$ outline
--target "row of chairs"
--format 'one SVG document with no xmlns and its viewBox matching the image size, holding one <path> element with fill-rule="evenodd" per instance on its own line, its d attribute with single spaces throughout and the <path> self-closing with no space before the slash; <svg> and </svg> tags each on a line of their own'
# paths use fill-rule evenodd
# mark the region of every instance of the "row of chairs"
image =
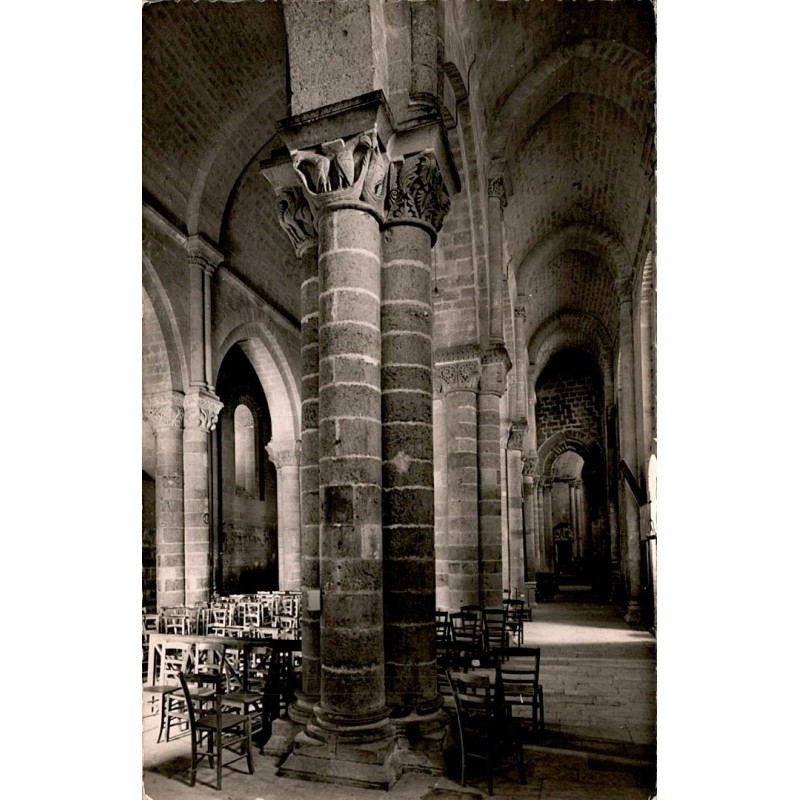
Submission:
<svg viewBox="0 0 800 800">
<path fill-rule="evenodd" d="M 143 612 L 142 621 L 143 633 L 154 631 L 161 633 L 177 635 L 216 635 L 240 637 L 246 635 L 258 635 L 258 631 L 269 629 L 284 631 L 286 636 L 296 637 L 299 630 L 300 592 L 281 591 L 277 592 L 260 592 L 254 595 L 237 595 L 214 598 L 210 603 L 193 606 L 182 606 L 163 608 L 156 614 Z"/>
<path fill-rule="evenodd" d="M 436 611 L 436 637 L 440 655 L 462 669 L 469 669 L 473 661 L 482 663 L 493 659 L 493 654 L 500 649 L 524 645 L 524 623 L 526 612 L 524 600 L 504 599 L 502 607 L 483 608 L 476 605 L 464 605 L 459 612 Z"/>
</svg>

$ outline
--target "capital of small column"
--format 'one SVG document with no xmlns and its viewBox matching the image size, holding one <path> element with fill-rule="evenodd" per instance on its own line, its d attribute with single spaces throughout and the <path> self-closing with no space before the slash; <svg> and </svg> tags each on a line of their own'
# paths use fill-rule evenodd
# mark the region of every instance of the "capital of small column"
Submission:
<svg viewBox="0 0 800 800">
<path fill-rule="evenodd" d="M 481 373 L 480 390 L 482 394 L 495 394 L 501 397 L 506 391 L 506 377 L 512 366 L 512 362 L 504 345 L 493 345 L 484 351 L 481 360 Z"/>
<path fill-rule="evenodd" d="M 386 216 L 386 225 L 401 224 L 410 224 L 422 227 L 429 233 L 433 246 L 451 205 L 449 194 L 439 162 L 433 149 L 426 149 L 413 155 L 403 157 L 391 163 L 391 172 L 388 210 Z"/>
<path fill-rule="evenodd" d="M 188 237 L 186 241 L 186 249 L 190 266 L 196 266 L 200 268 L 207 274 L 212 275 L 224 259 L 224 256 L 218 251 L 199 234 L 195 234 Z"/>
<path fill-rule="evenodd" d="M 219 415 L 224 405 L 216 395 L 203 391 L 194 391 L 186 396 L 184 401 L 185 425 L 186 429 L 198 428 L 208 433 L 215 430 Z"/>
<path fill-rule="evenodd" d="M 518 303 L 515 307 L 514 311 L 515 317 L 519 318 L 521 322 L 525 322 L 526 318 L 526 307 L 523 303 Z"/>
<path fill-rule="evenodd" d="M 156 431 L 170 428 L 179 429 L 183 428 L 184 422 L 184 397 L 182 393 L 176 392 L 167 392 L 145 397 L 143 402 L 142 415 L 143 420 L 149 422 Z"/>
<path fill-rule="evenodd" d="M 499 200 L 502 208 L 507 207 L 507 200 L 504 182 L 502 176 L 494 177 L 489 180 L 488 193 L 489 198 L 494 198 Z"/>
<path fill-rule="evenodd" d="M 385 217 L 389 171 L 389 158 L 381 151 L 376 128 L 369 130 L 346 139 L 336 139 L 322 143 L 311 149 L 290 149 L 293 167 L 302 187 L 302 192 L 308 202 L 316 227 L 321 215 L 340 208 L 357 208 L 371 213 L 382 224 Z"/>
<path fill-rule="evenodd" d="M 522 457 L 523 467 L 523 477 L 539 478 L 539 463 L 538 454 L 535 452 L 530 452 Z"/>
<path fill-rule="evenodd" d="M 290 186 L 276 189 L 276 204 L 279 224 L 289 239 L 295 251 L 296 256 L 300 258 L 311 248 L 317 245 L 317 234 L 314 224 L 314 218 L 309 204 L 304 195 L 301 186 Z"/>
<path fill-rule="evenodd" d="M 300 443 L 292 441 L 293 442 L 271 442 L 264 447 L 267 452 L 270 460 L 276 467 L 279 470 L 287 466 L 299 466 L 301 459 L 301 447 Z"/>
<path fill-rule="evenodd" d="M 509 434 L 507 445 L 507 450 L 515 450 L 522 451 L 524 447 L 524 438 L 527 431 L 527 420 L 517 420 L 512 422 Z"/>
<path fill-rule="evenodd" d="M 434 381 L 434 394 L 446 394 L 451 391 L 471 391 L 477 393 L 481 379 L 480 351 L 477 346 L 468 345 L 461 347 L 450 348 L 437 351 L 435 358 Z"/>
</svg>

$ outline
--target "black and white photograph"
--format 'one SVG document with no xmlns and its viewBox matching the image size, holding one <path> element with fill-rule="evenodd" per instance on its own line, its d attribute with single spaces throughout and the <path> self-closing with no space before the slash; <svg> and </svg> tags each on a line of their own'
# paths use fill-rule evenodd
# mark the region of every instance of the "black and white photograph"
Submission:
<svg viewBox="0 0 800 800">
<path fill-rule="evenodd" d="M 655 13 L 651 2 L 286 0 L 277 2 L 147 2 L 142 11 L 142 640 L 144 792 L 152 800 L 198 797 L 370 797 L 377 788 L 405 798 L 652 798 L 656 792 L 657 503 Z"/>
<path fill-rule="evenodd" d="M 798 442 L 793 423 L 798 152 L 793 146 L 792 20 L 778 5 L 678 4 L 648 0 L 132 0 L 85 3 L 10 4 L 5 19 L 7 229 L 4 278 L 7 465 L 5 557 L 9 720 L 16 720 L 6 796 L 145 800 L 481 800 L 671 800 L 792 796 L 797 529 L 791 509 Z"/>
</svg>

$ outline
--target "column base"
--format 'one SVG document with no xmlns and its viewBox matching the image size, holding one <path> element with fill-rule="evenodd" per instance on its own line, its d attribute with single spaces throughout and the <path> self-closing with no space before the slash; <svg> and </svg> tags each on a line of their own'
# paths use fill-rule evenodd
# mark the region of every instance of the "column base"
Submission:
<svg viewBox="0 0 800 800">
<path fill-rule="evenodd" d="M 276 764 L 290 753 L 296 738 L 303 731 L 304 726 L 293 720 L 286 717 L 282 717 L 272 720 L 270 737 L 261 749 L 262 754 L 273 758 Z"/>
<path fill-rule="evenodd" d="M 634 599 L 628 599 L 627 609 L 624 618 L 627 624 L 639 624 L 641 621 L 641 609 L 639 601 Z"/>
<path fill-rule="evenodd" d="M 397 746 L 396 757 L 403 771 L 418 772 L 429 774 L 443 774 L 445 769 L 445 759 L 444 754 L 450 740 L 450 723 L 448 714 L 441 708 L 429 714 L 419 714 L 415 713 L 392 719 L 394 725 Z"/>
<path fill-rule="evenodd" d="M 295 738 L 292 750 L 277 770 L 279 776 L 365 788 L 390 789 L 399 778 L 402 768 L 396 754 L 397 749 L 394 739 L 362 744 L 342 744 L 313 738 L 302 731 Z"/>
</svg>

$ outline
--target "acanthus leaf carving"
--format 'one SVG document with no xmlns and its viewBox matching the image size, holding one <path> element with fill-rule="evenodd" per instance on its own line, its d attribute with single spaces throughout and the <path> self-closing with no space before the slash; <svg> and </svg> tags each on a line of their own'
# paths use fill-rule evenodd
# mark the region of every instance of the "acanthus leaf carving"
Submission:
<svg viewBox="0 0 800 800">
<path fill-rule="evenodd" d="M 185 411 L 186 428 L 199 428 L 207 433 L 215 430 L 219 415 L 224 405 L 214 395 L 198 394 L 187 395 L 184 405 Z"/>
<path fill-rule="evenodd" d="M 281 188 L 277 193 L 278 221 L 295 249 L 296 254 L 299 258 L 306 248 L 316 242 L 316 232 L 312 212 L 301 188 L 296 186 Z"/>
<path fill-rule="evenodd" d="M 450 207 L 450 198 L 436 156 L 432 150 L 424 150 L 414 156 L 393 164 L 392 188 L 389 194 L 389 208 L 387 219 L 399 219 L 408 218 L 429 224 L 438 234 Z"/>
</svg>

